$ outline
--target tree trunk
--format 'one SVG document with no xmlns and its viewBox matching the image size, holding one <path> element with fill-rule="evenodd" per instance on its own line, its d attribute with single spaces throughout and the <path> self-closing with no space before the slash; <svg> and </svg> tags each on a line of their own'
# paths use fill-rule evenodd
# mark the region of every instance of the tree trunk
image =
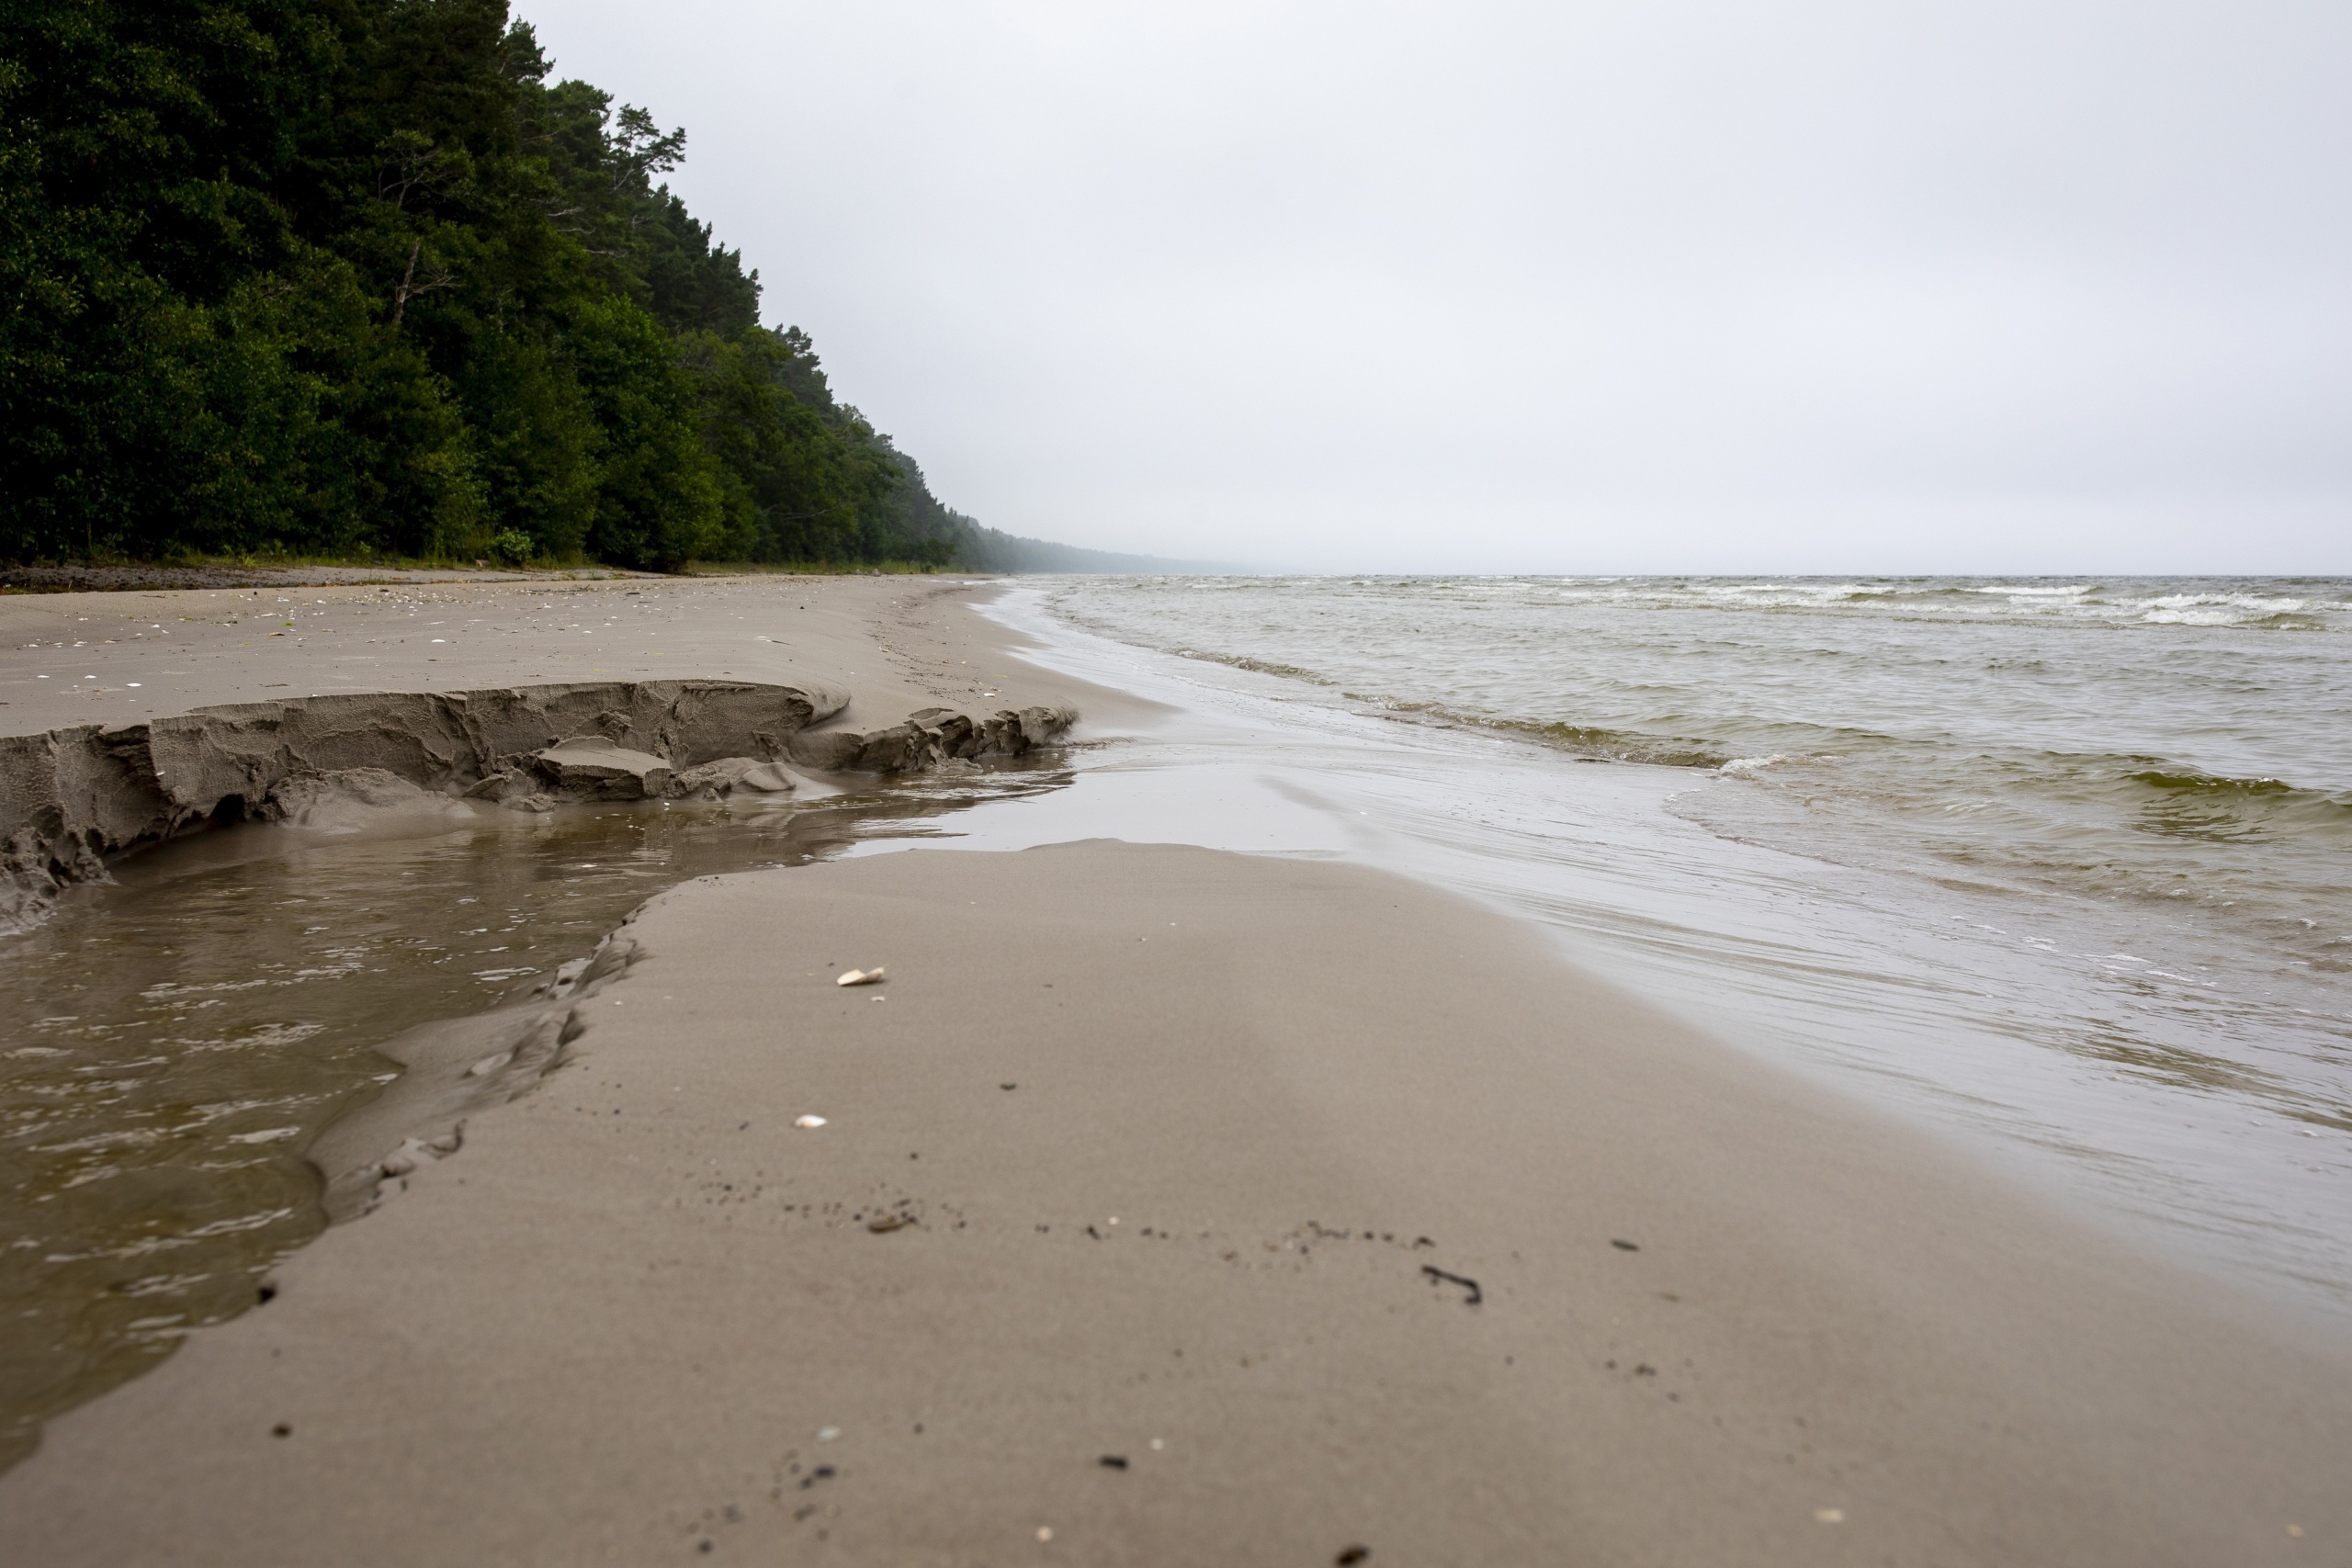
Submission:
<svg viewBox="0 0 2352 1568">
<path fill-rule="evenodd" d="M 421 249 L 421 239 L 413 242 L 402 280 L 396 292 L 395 304 L 390 324 L 396 329 L 400 326 L 404 313 L 405 303 L 410 295 L 415 269 Z"/>
</svg>

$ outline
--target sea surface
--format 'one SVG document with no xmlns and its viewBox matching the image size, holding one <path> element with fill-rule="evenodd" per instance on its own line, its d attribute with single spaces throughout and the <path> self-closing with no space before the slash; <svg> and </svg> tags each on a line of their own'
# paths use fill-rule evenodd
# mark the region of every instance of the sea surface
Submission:
<svg viewBox="0 0 2352 1568">
<path fill-rule="evenodd" d="M 1573 957 L 1761 1054 L 1960 1138 L 2049 1193 L 2197 1261 L 2352 1322 L 2352 581 L 2342 580 L 1301 577 L 1068 580 L 1018 588 L 989 612 L 1037 639 L 1041 660 L 1166 702 L 1171 713 L 1080 752 L 1069 790 L 963 815 L 948 830 L 987 846 L 1101 833 L 1363 860 L 1442 883 L 1550 926 Z"/>
</svg>

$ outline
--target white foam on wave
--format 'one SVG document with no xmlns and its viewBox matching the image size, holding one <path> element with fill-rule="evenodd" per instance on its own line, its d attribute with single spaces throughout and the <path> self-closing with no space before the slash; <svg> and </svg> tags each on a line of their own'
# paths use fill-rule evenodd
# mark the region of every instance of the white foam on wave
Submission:
<svg viewBox="0 0 2352 1568">
<path fill-rule="evenodd" d="M 2135 602 L 2143 612 L 2140 619 L 2147 623 L 2202 626 L 2224 626 L 2273 615 L 2301 614 L 2311 608 L 2306 599 L 2241 592 L 2191 593 L 2161 595 Z"/>
</svg>

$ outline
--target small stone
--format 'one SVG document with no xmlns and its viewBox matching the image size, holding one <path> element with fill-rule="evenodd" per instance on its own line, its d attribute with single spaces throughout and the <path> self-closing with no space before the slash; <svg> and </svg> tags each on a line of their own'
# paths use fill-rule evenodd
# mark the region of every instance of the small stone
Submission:
<svg viewBox="0 0 2352 1568">
<path fill-rule="evenodd" d="M 1125 1455 L 1111 1454 L 1102 1454 L 1098 1461 L 1100 1467 L 1125 1471 L 1129 1467 L 1129 1462 Z"/>
<path fill-rule="evenodd" d="M 1817 1522 L 1827 1524 L 1842 1523 L 1846 1516 L 1840 1508 L 1826 1507 L 1814 1510 L 1814 1517 Z"/>
<path fill-rule="evenodd" d="M 1371 1549 L 1360 1544 L 1351 1544 L 1340 1551 L 1335 1557 L 1334 1562 L 1338 1568 L 1352 1568 L 1352 1565 L 1363 1562 L 1372 1555 Z"/>
<path fill-rule="evenodd" d="M 1640 1250 L 1638 1245 L 1629 1240 L 1612 1238 L 1611 1246 L 1618 1249 L 1628 1252 L 1635 1252 Z"/>
<path fill-rule="evenodd" d="M 820 1443 L 830 1443 L 841 1438 L 842 1434 L 842 1429 L 836 1427 L 828 1426 L 819 1429 L 816 1435 L 816 1440 Z"/>
</svg>

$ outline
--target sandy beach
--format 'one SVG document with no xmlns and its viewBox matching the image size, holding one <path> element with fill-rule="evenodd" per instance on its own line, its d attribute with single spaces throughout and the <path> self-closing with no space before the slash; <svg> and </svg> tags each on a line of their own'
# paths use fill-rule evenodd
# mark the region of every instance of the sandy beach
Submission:
<svg viewBox="0 0 2352 1568">
<path fill-rule="evenodd" d="M 775 576 L 744 578 L 469 581 L 0 596 L 0 646 L 11 650 L 0 678 L 0 735 L 23 735 L 73 724 L 118 725 L 206 706 L 345 692 L 429 691 L 568 681 L 729 678 L 779 683 L 814 680 L 842 688 L 850 697 L 837 722 L 845 727 L 886 726 L 933 704 L 968 708 L 1073 702 L 1102 719 L 1134 708 L 1113 693 L 1073 685 L 1014 659 L 1008 638 L 967 615 L 946 615 L 941 601 L 971 592 L 958 578 Z"/>
<path fill-rule="evenodd" d="M 1933 1136 L 1740 1054 L 1560 959 L 1536 931 L 1442 892 L 1360 866 L 1099 840 L 1002 854 L 917 850 L 694 881 L 653 898 L 569 990 L 485 1029 L 477 1020 L 402 1043 L 411 1076 L 313 1149 L 331 1179 L 427 1134 L 449 1145 L 384 1178 L 380 1204 L 287 1260 L 256 1311 L 196 1336 L 157 1371 L 50 1424 L 38 1453 L 0 1479 L 0 1536 L 25 1562 L 1091 1562 L 2183 1563 L 2341 1561 L 2352 1538 L 2352 1357 L 2337 1334 L 2134 1250 Z M 836 725 L 888 725 L 925 706 L 1073 705 L 1089 739 L 1150 718 L 1143 704 L 1022 663 L 1012 639 L 957 601 L 988 590 L 922 578 L 308 589 L 286 592 L 52 595 L 0 600 L 8 734 L 314 691 L 449 690 L 591 678 L 835 682 L 852 694 Z M 467 1073 L 529 1035 L 542 1070 L 503 1105 L 465 1108 Z M 839 987 L 840 972 L 877 965 L 881 985 Z"/>
</svg>

